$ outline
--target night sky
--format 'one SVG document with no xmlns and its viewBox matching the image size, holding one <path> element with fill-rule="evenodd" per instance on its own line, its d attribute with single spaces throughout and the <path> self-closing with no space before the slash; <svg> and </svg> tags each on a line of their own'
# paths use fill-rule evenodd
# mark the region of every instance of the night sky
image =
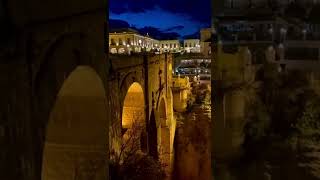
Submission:
<svg viewBox="0 0 320 180">
<path fill-rule="evenodd" d="M 130 27 L 136 29 L 143 34 L 149 33 L 149 35 L 155 38 L 162 39 L 182 38 L 186 36 L 190 38 L 198 36 L 200 28 L 210 27 L 211 15 L 211 0 L 156 0 L 109 0 L 109 25 L 111 29 L 120 28 L 125 28 Z"/>
</svg>

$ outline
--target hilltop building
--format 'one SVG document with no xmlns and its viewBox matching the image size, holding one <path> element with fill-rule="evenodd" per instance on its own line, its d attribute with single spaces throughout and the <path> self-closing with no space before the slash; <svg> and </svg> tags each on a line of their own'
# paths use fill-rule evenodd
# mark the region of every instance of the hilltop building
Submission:
<svg viewBox="0 0 320 180">
<path fill-rule="evenodd" d="M 210 45 L 211 41 L 210 37 L 211 37 L 210 29 L 209 28 L 201 30 L 201 39 L 185 39 L 182 44 L 178 39 L 162 40 L 158 40 L 147 35 L 142 35 L 137 31 L 133 29 L 128 28 L 124 29 L 119 29 L 109 32 L 109 53 L 114 54 L 128 54 L 146 52 L 160 54 L 165 52 L 178 53 L 202 53 L 207 55 L 211 53 Z"/>
</svg>

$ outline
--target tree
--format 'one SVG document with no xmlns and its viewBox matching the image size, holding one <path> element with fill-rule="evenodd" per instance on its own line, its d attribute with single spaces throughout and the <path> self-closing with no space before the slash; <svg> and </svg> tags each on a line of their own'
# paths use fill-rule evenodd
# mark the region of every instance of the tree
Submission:
<svg viewBox="0 0 320 180">
<path fill-rule="evenodd" d="M 247 122 L 245 126 L 245 130 L 246 138 L 247 141 L 254 142 L 258 141 L 267 136 L 268 131 L 270 127 L 271 120 L 270 115 L 267 111 L 266 106 L 258 99 L 250 105 L 249 106 L 250 111 L 247 114 Z"/>
<path fill-rule="evenodd" d="M 307 138 L 310 140 L 317 142 L 320 140 L 320 98 L 318 97 L 313 97 L 315 98 L 309 100 L 305 105 L 305 109 L 302 115 L 298 120 L 295 126 L 298 132 L 300 137 Z"/>
<path fill-rule="evenodd" d="M 131 127 L 125 130 L 123 137 L 123 142 L 121 145 L 119 153 L 115 153 L 112 155 L 116 157 L 111 161 L 110 168 L 110 175 L 111 180 L 124 180 L 128 179 L 133 180 L 146 180 L 151 179 L 160 180 L 164 178 L 165 174 L 162 166 L 160 162 L 152 157 L 142 150 L 143 141 L 140 140 L 144 139 L 145 126 L 139 123 L 139 118 L 135 117 Z"/>
</svg>

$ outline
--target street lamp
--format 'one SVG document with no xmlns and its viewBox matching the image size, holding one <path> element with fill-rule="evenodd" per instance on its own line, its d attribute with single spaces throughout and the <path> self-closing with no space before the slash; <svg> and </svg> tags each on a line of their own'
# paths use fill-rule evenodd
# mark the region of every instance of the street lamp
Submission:
<svg viewBox="0 0 320 180">
<path fill-rule="evenodd" d="M 285 28 L 281 28 L 281 30 L 280 30 L 282 37 L 283 35 L 283 40 L 287 39 L 286 38 L 286 36 L 287 30 Z"/>
<path fill-rule="evenodd" d="M 273 28 L 270 28 L 269 31 L 270 34 L 273 42 L 274 39 L 273 30 Z"/>
<path fill-rule="evenodd" d="M 138 40 L 139 46 L 141 46 L 142 41 L 140 40 Z"/>
<path fill-rule="evenodd" d="M 273 32 L 273 28 L 270 28 L 269 31 L 270 34 L 274 33 Z"/>
<path fill-rule="evenodd" d="M 303 39 L 306 40 L 306 36 L 307 30 L 305 29 L 302 30 L 303 35 Z"/>
</svg>

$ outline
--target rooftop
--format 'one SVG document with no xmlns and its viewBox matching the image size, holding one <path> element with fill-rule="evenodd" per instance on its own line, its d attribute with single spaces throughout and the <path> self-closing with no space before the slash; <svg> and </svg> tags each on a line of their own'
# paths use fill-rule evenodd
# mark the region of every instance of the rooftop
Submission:
<svg viewBox="0 0 320 180">
<path fill-rule="evenodd" d="M 128 33 L 131 33 L 140 34 L 138 31 L 131 28 L 122 28 L 118 29 L 110 29 L 109 33 L 126 33 L 124 32 Z"/>
</svg>

